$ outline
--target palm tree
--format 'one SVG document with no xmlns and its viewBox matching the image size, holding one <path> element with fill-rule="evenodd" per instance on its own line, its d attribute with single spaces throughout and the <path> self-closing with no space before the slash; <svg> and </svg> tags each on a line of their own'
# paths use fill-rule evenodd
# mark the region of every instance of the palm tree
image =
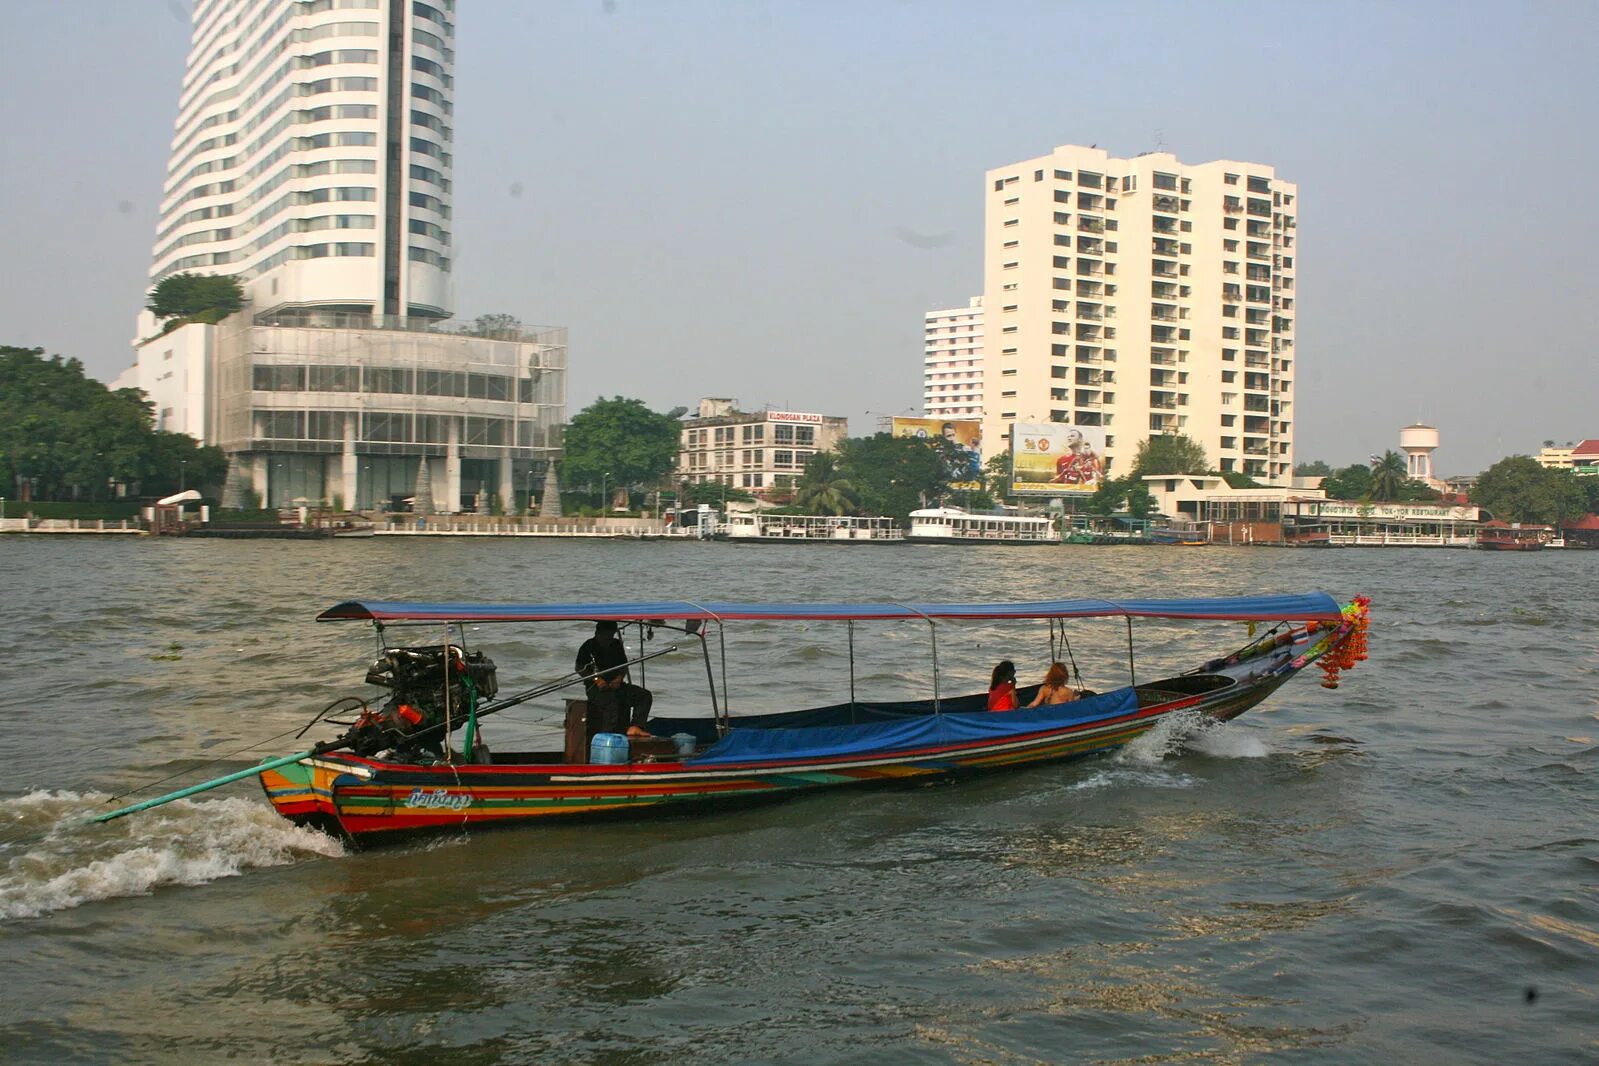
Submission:
<svg viewBox="0 0 1599 1066">
<path fill-rule="evenodd" d="M 796 486 L 795 506 L 803 512 L 821 515 L 842 515 L 852 512 L 858 505 L 857 494 L 852 484 L 841 475 L 834 454 L 819 451 L 807 462 L 804 472 Z"/>
<path fill-rule="evenodd" d="M 1376 501 L 1390 501 L 1398 498 L 1403 486 L 1408 479 L 1408 471 L 1405 458 L 1392 450 L 1387 450 L 1382 457 L 1375 459 L 1372 464 L 1372 480 L 1370 490 L 1370 497 Z"/>
</svg>

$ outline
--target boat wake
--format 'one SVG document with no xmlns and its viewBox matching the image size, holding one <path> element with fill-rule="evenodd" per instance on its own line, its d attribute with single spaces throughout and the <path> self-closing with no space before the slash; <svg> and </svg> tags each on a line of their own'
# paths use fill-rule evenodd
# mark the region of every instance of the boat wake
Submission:
<svg viewBox="0 0 1599 1066">
<path fill-rule="evenodd" d="M 148 894 L 162 885 L 197 885 L 257 868 L 289 864 L 309 855 L 335 857 L 345 854 L 342 844 L 324 834 L 293 826 L 262 805 L 243 798 L 176 802 L 160 809 L 101 825 L 84 825 L 82 820 L 105 809 L 106 795 L 65 791 L 37 791 L 23 796 L 0 799 L 0 920 L 29 918 L 99 900 Z"/>
<path fill-rule="evenodd" d="M 1169 758 L 1189 753 L 1194 753 L 1215 758 L 1260 758 L 1269 754 L 1270 750 L 1261 738 L 1251 731 L 1195 713 L 1180 712 L 1163 718 L 1145 733 L 1133 740 L 1118 752 L 1118 759 L 1127 764 L 1156 765 Z"/>
</svg>

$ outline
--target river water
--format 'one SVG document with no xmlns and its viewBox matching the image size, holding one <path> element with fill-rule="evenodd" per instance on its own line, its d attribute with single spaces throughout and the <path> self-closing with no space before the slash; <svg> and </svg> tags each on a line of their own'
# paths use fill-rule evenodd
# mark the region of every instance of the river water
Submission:
<svg viewBox="0 0 1599 1066">
<path fill-rule="evenodd" d="M 0 541 L 0 601 L 10 646 L 0 670 L 0 1058 L 13 1062 L 210 1061 L 236 1056 L 287 1062 L 791 1063 L 1286 1062 L 1592 1062 L 1599 1057 L 1599 648 L 1599 553 L 1087 547 L 989 549 L 487 541 L 274 543 L 11 537 Z M 1238 722 L 1206 730 L 1163 729 L 1116 755 L 943 786 L 828 794 L 702 818 L 508 831 L 355 852 L 277 819 L 252 782 L 99 827 L 70 827 L 116 794 L 181 770 L 183 784 L 295 748 L 291 732 L 334 696 L 358 692 L 373 640 L 364 626 L 312 624 L 315 612 L 344 597 L 509 601 L 633 599 L 961 600 L 1304 591 L 1372 596 L 1371 657 L 1331 692 L 1306 674 Z M 843 627 L 768 624 L 730 632 L 728 690 L 735 714 L 848 696 Z M 977 691 L 995 659 L 1015 658 L 1025 679 L 1047 665 L 1046 626 L 941 626 L 942 691 Z M 857 683 L 864 695 L 927 695 L 931 689 L 926 626 L 902 623 L 857 629 Z M 581 627 L 474 630 L 510 692 L 568 670 Z M 1243 625 L 1137 623 L 1141 679 L 1243 643 Z M 1124 683 L 1126 631 L 1111 621 L 1074 626 L 1073 655 L 1096 688 Z M 703 708 L 703 665 L 679 651 L 648 665 L 660 714 Z M 519 708 L 484 729 L 502 750 L 553 738 L 554 705 Z"/>
</svg>

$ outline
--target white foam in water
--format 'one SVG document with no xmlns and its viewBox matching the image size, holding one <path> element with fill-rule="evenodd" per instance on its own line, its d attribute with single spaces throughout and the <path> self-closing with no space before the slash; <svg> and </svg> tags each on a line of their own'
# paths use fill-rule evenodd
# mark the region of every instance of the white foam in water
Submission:
<svg viewBox="0 0 1599 1066">
<path fill-rule="evenodd" d="M 295 827 L 262 804 L 241 798 L 178 802 L 100 826 L 83 826 L 82 820 L 104 809 L 104 797 L 66 792 L 37 792 L 0 802 L 0 823 L 11 837 L 13 829 L 44 831 L 44 838 L 4 848 L 5 865 L 0 871 L 0 919 L 28 918 L 97 900 L 147 894 L 161 885 L 196 885 L 256 868 L 289 864 L 309 854 L 330 857 L 345 854 L 341 844 L 324 833 Z"/>
<path fill-rule="evenodd" d="M 1246 730 L 1232 727 L 1194 712 L 1179 712 L 1163 718 L 1144 734 L 1134 739 L 1117 753 L 1118 762 L 1152 766 L 1160 764 L 1169 757 L 1191 751 L 1217 758 L 1258 758 L 1269 754 L 1269 749 L 1260 737 Z"/>
<path fill-rule="evenodd" d="M 1107 769 L 1100 769 L 1067 787 L 1073 790 L 1095 790 L 1108 787 L 1125 786 L 1136 788 L 1163 788 L 1182 789 L 1192 787 L 1194 780 L 1190 775 L 1163 769 L 1118 766 Z"/>
</svg>

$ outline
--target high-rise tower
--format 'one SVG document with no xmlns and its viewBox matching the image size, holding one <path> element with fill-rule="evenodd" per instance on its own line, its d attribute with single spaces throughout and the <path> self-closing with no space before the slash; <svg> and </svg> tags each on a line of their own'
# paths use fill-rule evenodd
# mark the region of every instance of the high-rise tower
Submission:
<svg viewBox="0 0 1599 1066">
<path fill-rule="evenodd" d="M 151 284 L 179 271 L 237 275 L 258 313 L 304 308 L 382 315 L 447 318 L 452 312 L 450 236 L 454 0 L 198 0 L 153 254 Z"/>
<path fill-rule="evenodd" d="M 237 276 L 247 297 L 243 310 L 222 320 L 140 317 L 135 365 L 117 382 L 146 392 L 159 429 L 184 432 L 229 454 L 230 474 L 223 504 L 307 505 L 370 509 L 431 498 L 440 511 L 523 507 L 559 449 L 565 404 L 566 334 L 561 327 L 532 327 L 505 313 L 450 323 L 453 0 L 196 0 L 192 42 L 164 191 L 150 282 L 184 271 Z"/>
</svg>

